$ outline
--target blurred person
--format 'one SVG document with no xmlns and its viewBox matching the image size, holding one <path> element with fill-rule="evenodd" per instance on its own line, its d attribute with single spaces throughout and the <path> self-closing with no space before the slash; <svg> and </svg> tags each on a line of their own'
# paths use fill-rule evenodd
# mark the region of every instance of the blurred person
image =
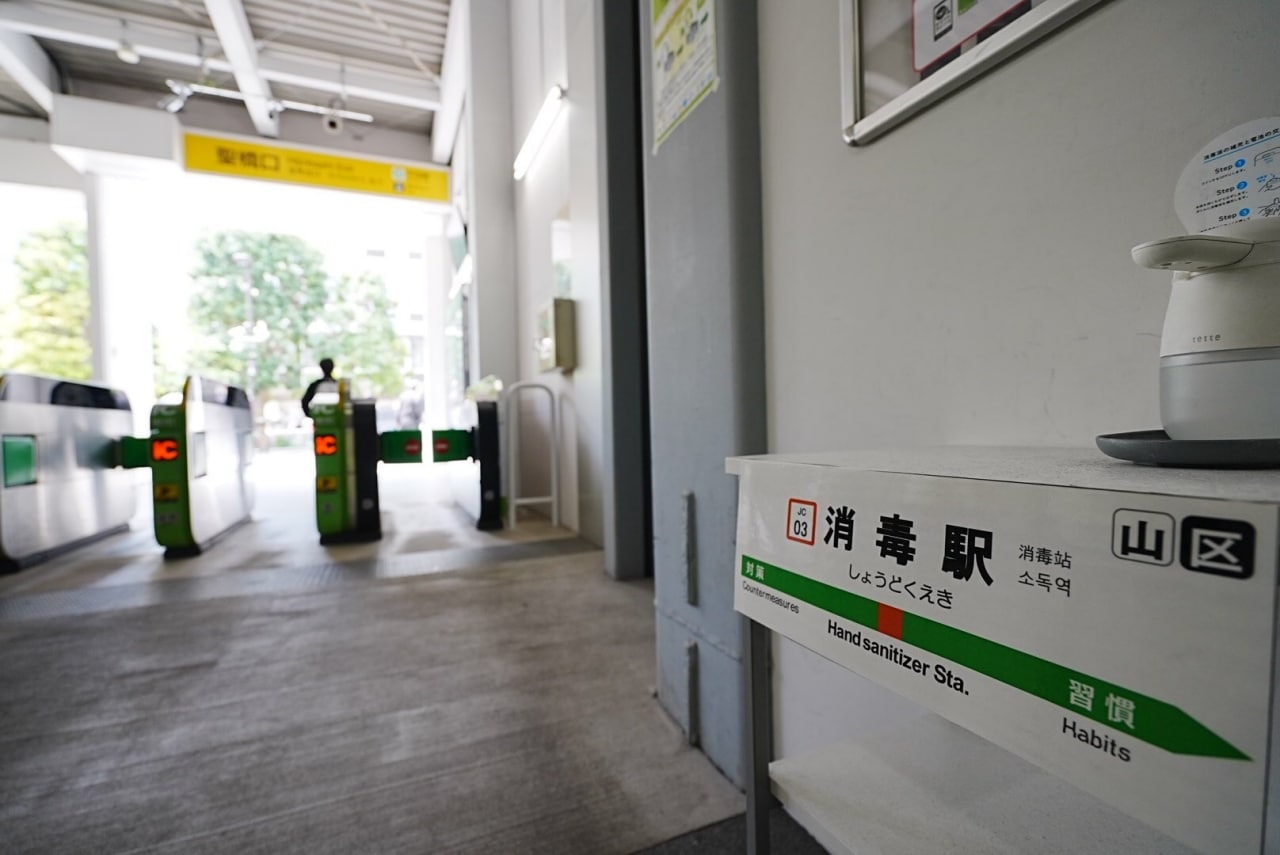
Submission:
<svg viewBox="0 0 1280 855">
<path fill-rule="evenodd" d="M 397 424 L 400 429 L 409 430 L 416 429 L 420 427 L 424 409 L 424 396 L 419 384 L 415 381 L 409 384 L 401 395 L 397 420 Z"/>
<path fill-rule="evenodd" d="M 331 358 L 323 358 L 319 364 L 322 371 L 322 377 L 312 382 L 307 388 L 302 398 L 301 403 L 302 410 L 305 416 L 311 417 L 310 405 L 317 394 L 322 391 L 328 391 L 337 392 L 337 382 L 333 375 L 335 364 Z"/>
</svg>

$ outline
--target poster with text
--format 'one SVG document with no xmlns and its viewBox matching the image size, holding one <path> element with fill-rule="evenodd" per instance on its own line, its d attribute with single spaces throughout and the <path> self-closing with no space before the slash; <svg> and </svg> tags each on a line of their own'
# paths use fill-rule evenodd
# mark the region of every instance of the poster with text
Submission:
<svg viewBox="0 0 1280 855">
<path fill-rule="evenodd" d="M 869 115 L 959 58 L 1036 8 L 1046 4 L 1050 0 L 861 0 L 865 111 Z"/>
<path fill-rule="evenodd" d="M 718 84 L 715 26 L 715 0 L 652 0 L 651 42 L 655 150 Z"/>
</svg>

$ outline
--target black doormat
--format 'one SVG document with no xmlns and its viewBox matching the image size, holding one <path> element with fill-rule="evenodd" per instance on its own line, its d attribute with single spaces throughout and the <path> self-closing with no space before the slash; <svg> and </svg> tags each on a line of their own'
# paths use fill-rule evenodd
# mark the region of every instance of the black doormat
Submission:
<svg viewBox="0 0 1280 855">
<path fill-rule="evenodd" d="M 744 853 L 746 849 L 746 819 L 744 813 L 705 827 L 636 853 L 634 855 L 719 855 L 723 853 Z M 771 852 L 777 855 L 826 855 L 826 850 L 820 845 L 780 807 L 774 807 L 770 814 L 770 832 Z"/>
</svg>

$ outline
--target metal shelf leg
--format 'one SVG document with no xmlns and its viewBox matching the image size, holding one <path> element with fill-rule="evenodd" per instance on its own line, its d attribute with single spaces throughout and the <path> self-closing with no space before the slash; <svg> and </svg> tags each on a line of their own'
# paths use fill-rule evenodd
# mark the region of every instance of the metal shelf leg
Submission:
<svg viewBox="0 0 1280 855">
<path fill-rule="evenodd" d="M 747 764 L 749 776 L 746 789 L 747 855 L 770 855 L 770 812 L 773 802 L 769 777 L 769 764 L 772 757 L 772 726 L 770 656 L 771 631 L 764 626 L 744 617 L 747 637 L 745 671 Z"/>
</svg>

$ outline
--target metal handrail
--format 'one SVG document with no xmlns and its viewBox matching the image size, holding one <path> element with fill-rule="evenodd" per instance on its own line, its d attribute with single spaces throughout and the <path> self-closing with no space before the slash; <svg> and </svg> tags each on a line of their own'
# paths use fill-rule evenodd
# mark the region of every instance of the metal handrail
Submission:
<svg viewBox="0 0 1280 855">
<path fill-rule="evenodd" d="M 554 526 L 560 526 L 559 473 L 559 452 L 560 446 L 558 400 L 554 391 L 550 386 L 532 381 L 519 381 L 504 389 L 500 400 L 504 408 L 503 428 L 504 460 L 503 469 L 507 473 L 508 517 L 508 530 L 516 530 L 518 506 L 550 504 L 552 508 L 552 521 Z M 523 497 L 519 496 L 519 449 L 518 410 L 515 393 L 529 389 L 540 389 L 548 395 L 551 424 L 550 447 L 551 469 L 551 493 L 547 496 Z"/>
</svg>

